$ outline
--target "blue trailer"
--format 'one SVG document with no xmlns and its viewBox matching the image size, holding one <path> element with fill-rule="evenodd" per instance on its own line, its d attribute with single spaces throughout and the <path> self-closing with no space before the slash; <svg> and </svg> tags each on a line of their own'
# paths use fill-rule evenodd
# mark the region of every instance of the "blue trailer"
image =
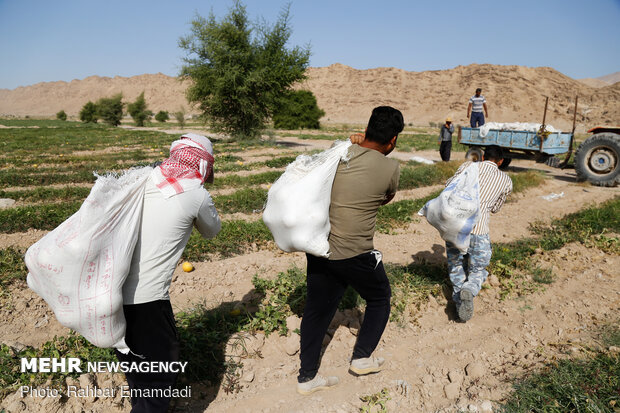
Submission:
<svg viewBox="0 0 620 413">
<path fill-rule="evenodd" d="M 505 155 L 504 168 L 508 166 L 512 158 L 533 159 L 539 162 L 544 162 L 552 166 L 557 166 L 561 160 L 555 156 L 568 153 L 574 133 L 556 132 L 551 133 L 544 131 L 542 133 L 522 130 L 502 130 L 490 129 L 485 137 L 480 135 L 480 128 L 458 127 L 458 142 L 469 147 L 466 158 L 476 161 L 481 160 L 484 147 L 492 145 L 498 145 L 504 149 Z"/>
<path fill-rule="evenodd" d="M 482 159 L 483 151 L 486 146 L 497 145 L 504 149 L 504 160 L 500 168 L 507 168 L 513 158 L 533 159 L 551 166 L 564 168 L 568 166 L 569 159 L 573 151 L 573 140 L 576 123 L 578 98 L 576 96 L 573 118 L 572 133 L 546 131 L 544 126 L 547 112 L 548 98 L 546 98 L 542 126 L 537 132 L 514 130 L 504 130 L 490 129 L 487 136 L 481 137 L 479 128 L 458 127 L 458 143 L 470 146 L 465 157 L 476 162 Z M 574 165 L 578 181 L 586 181 L 599 186 L 616 186 L 620 184 L 620 126 L 599 126 L 588 130 L 592 135 L 583 142 L 575 152 Z M 560 161 L 557 155 L 566 154 L 564 162 L 560 165 Z"/>
</svg>

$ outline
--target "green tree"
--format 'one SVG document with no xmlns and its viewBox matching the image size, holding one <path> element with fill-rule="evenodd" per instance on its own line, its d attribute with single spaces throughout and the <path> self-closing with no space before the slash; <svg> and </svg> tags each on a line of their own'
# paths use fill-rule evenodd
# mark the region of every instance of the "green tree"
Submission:
<svg viewBox="0 0 620 413">
<path fill-rule="evenodd" d="M 79 116 L 81 121 L 85 123 L 97 123 L 98 119 L 97 111 L 98 113 L 97 105 L 91 101 L 89 101 L 84 105 L 80 111 Z"/>
<path fill-rule="evenodd" d="M 197 15 L 192 22 L 191 33 L 179 40 L 179 46 L 187 52 L 180 75 L 193 81 L 187 90 L 188 101 L 197 105 L 203 113 L 203 117 L 215 131 L 228 133 L 236 137 L 255 137 L 265 125 L 282 95 L 293 83 L 305 79 L 305 71 L 309 62 L 310 51 L 308 47 L 287 49 L 286 44 L 291 34 L 288 6 L 284 8 L 275 24 L 271 25 L 265 22 L 253 24 L 249 23 L 245 6 L 237 0 L 227 16 L 218 22 L 212 11 L 207 19 Z"/>
<path fill-rule="evenodd" d="M 298 129 L 302 128 L 311 129 L 318 129 L 320 126 L 319 119 L 326 113 L 318 107 L 316 98 L 311 91 L 303 90 L 289 91 L 283 95 L 276 110 L 274 112 L 273 117 L 274 127 L 280 129 Z"/>
<path fill-rule="evenodd" d="M 67 119 L 67 115 L 63 109 L 56 114 L 56 118 L 62 121 L 66 121 Z"/>
<path fill-rule="evenodd" d="M 142 92 L 133 103 L 128 104 L 127 110 L 130 115 L 134 120 L 136 122 L 136 126 L 141 127 L 145 126 L 145 122 L 150 119 L 153 115 L 152 111 L 148 110 L 146 102 L 144 98 L 144 92 Z"/>
<path fill-rule="evenodd" d="M 185 110 L 183 109 L 180 110 L 174 113 L 175 118 L 177 122 L 181 128 L 185 126 Z"/>
<path fill-rule="evenodd" d="M 121 122 L 123 114 L 123 109 L 124 105 L 122 102 L 122 94 L 118 94 L 108 98 L 101 98 L 96 102 L 97 112 L 98 117 L 102 119 L 106 123 L 112 126 L 118 126 Z"/>
<path fill-rule="evenodd" d="M 162 111 L 164 110 L 160 111 L 155 115 L 155 119 L 159 122 L 164 123 L 168 120 L 170 119 L 169 114 L 167 111 Z"/>
</svg>

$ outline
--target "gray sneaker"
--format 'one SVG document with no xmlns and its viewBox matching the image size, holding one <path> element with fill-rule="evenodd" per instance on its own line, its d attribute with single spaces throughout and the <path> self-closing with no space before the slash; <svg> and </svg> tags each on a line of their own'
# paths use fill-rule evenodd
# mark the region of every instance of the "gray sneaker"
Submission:
<svg viewBox="0 0 620 413">
<path fill-rule="evenodd" d="M 339 383 L 338 377 L 332 376 L 324 377 L 317 374 L 312 380 L 302 383 L 297 383 L 297 393 L 304 395 L 308 395 L 319 390 L 323 390 L 336 385 Z"/>
<path fill-rule="evenodd" d="M 371 356 L 371 357 L 352 360 L 350 366 L 349 370 L 357 375 L 364 375 L 381 371 L 383 365 L 386 359 L 379 357 L 375 357 Z"/>
<path fill-rule="evenodd" d="M 461 303 L 457 306 L 457 310 L 459 318 L 463 321 L 467 321 L 471 319 L 473 315 L 474 311 L 474 307 L 473 300 L 474 297 L 472 292 L 466 289 L 462 289 L 460 292 L 460 299 Z"/>
</svg>

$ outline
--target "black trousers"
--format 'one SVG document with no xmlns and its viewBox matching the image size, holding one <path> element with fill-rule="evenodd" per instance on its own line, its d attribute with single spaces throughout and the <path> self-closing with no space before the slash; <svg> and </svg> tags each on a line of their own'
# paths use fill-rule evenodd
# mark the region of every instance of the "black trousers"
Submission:
<svg viewBox="0 0 620 413">
<path fill-rule="evenodd" d="M 389 318 L 390 308 L 391 288 L 382 263 L 378 263 L 374 253 L 368 252 L 345 260 L 329 260 L 307 254 L 307 297 L 301 325 L 301 340 L 300 353 L 301 367 L 299 371 L 298 382 L 305 382 L 314 378 L 318 372 L 322 342 L 347 286 L 351 285 L 366 302 L 365 316 L 353 352 L 353 359 L 370 357 L 378 344 Z"/>
<path fill-rule="evenodd" d="M 452 141 L 451 140 L 449 141 L 441 141 L 440 148 L 439 150 L 442 161 L 450 161 L 451 149 L 452 145 Z"/>
<path fill-rule="evenodd" d="M 159 300 L 142 304 L 124 305 L 123 307 L 127 325 L 125 341 L 131 350 L 129 354 L 125 355 L 116 351 L 117 358 L 121 361 L 133 362 L 156 361 L 163 361 L 168 362 L 179 361 L 179 341 L 172 308 L 169 300 Z M 176 381 L 177 373 L 125 373 L 130 389 L 161 389 L 174 388 Z M 170 397 L 135 397 L 131 396 L 132 413 L 143 413 L 166 412 L 170 403 Z M 145 357 L 140 358 L 132 353 Z"/>
</svg>

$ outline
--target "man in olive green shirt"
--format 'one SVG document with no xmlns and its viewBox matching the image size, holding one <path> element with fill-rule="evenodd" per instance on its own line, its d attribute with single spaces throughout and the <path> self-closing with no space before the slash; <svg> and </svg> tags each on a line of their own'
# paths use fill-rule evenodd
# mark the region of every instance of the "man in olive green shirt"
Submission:
<svg viewBox="0 0 620 413">
<path fill-rule="evenodd" d="M 321 347 L 326 332 L 347 286 L 351 285 L 367 303 L 364 319 L 353 352 L 350 371 L 357 376 L 380 371 L 385 359 L 372 356 L 389 319 L 391 290 L 381 259 L 381 252 L 374 250 L 373 241 L 377 210 L 393 198 L 398 187 L 399 163 L 386 157 L 395 147 L 398 134 L 404 129 L 404 122 L 401 112 L 391 107 L 381 106 L 373 110 L 363 139 L 352 137 L 353 144 L 349 151 L 349 160 L 339 164 L 334 180 L 331 194 L 330 217 L 331 232 L 329 237 L 330 255 L 328 259 L 307 254 L 307 297 L 301 325 L 300 367 L 297 390 L 300 394 L 307 394 L 338 384 L 338 377 L 324 377 L 317 374 L 319 368 Z"/>
</svg>

